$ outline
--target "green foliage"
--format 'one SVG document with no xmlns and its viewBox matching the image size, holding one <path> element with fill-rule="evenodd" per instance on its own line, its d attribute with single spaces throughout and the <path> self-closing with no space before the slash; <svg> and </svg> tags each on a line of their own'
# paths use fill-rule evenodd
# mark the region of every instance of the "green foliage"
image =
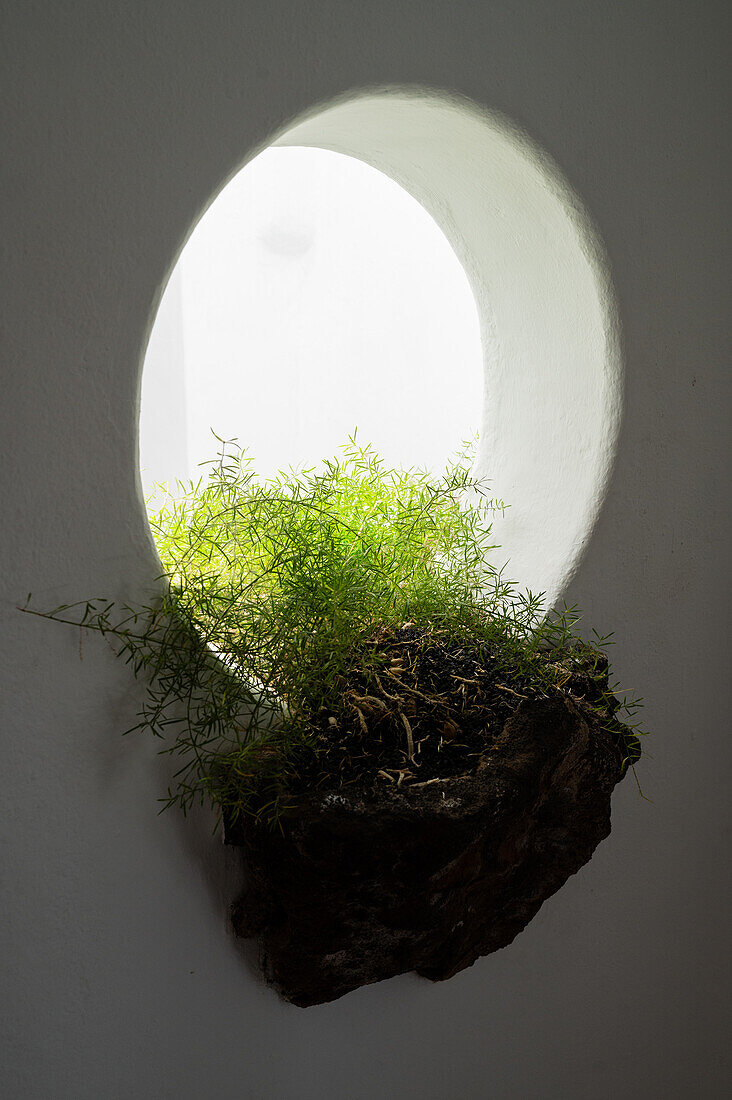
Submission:
<svg viewBox="0 0 732 1100">
<path fill-rule="evenodd" d="M 491 514 L 505 505 L 488 497 L 486 485 L 471 477 L 467 450 L 437 479 L 423 471 L 388 469 L 372 448 L 359 446 L 354 436 L 336 457 L 311 470 L 282 472 L 268 480 L 258 480 L 246 452 L 225 441 L 207 479 L 186 485 L 150 518 L 164 571 L 161 597 L 143 608 L 121 607 L 102 599 L 58 608 L 46 616 L 114 636 L 120 653 L 150 686 L 137 726 L 167 740 L 163 751 L 181 759 L 167 802 L 188 809 L 195 800 L 208 800 L 228 814 L 255 813 L 274 822 L 287 803 L 288 777 L 296 775 L 303 757 L 313 753 L 312 724 L 323 708 L 335 708 L 354 664 L 379 671 L 378 637 L 409 622 L 443 640 L 489 645 L 506 681 L 542 692 L 561 685 L 574 658 L 588 649 L 573 633 L 578 616 L 573 608 L 546 615 L 540 596 L 520 591 L 491 566 Z"/>
</svg>

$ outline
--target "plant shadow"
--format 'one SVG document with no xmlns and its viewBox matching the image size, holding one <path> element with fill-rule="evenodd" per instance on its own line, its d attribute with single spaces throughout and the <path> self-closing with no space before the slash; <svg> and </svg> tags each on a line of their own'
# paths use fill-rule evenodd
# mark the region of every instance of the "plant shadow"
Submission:
<svg viewBox="0 0 732 1100">
<path fill-rule="evenodd" d="M 231 920 L 231 908 L 245 891 L 247 879 L 240 851 L 235 847 L 224 844 L 222 827 L 216 829 L 217 815 L 209 806 L 196 804 L 184 816 L 174 807 L 167 812 L 176 819 L 176 835 L 190 865 L 192 878 L 203 884 L 207 894 L 211 914 L 215 922 L 224 932 L 243 968 L 261 986 L 267 986 L 260 965 L 260 955 L 257 940 L 243 939 L 235 935 Z M 166 790 L 172 781 L 170 761 L 164 756 L 159 756 L 159 770 L 161 788 Z"/>
</svg>

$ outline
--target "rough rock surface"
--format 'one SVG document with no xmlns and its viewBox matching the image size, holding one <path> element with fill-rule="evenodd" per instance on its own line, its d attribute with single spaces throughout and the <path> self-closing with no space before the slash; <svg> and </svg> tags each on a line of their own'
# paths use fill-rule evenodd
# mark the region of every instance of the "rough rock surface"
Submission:
<svg viewBox="0 0 732 1100">
<path fill-rule="evenodd" d="M 273 831 L 248 823 L 227 829 L 226 841 L 242 847 L 250 886 L 233 910 L 233 925 L 238 936 L 259 938 L 265 976 L 292 1004 L 307 1006 L 333 1000 L 360 986 L 412 970 L 433 980 L 447 979 L 480 957 L 508 945 L 535 915 L 543 902 L 589 859 L 598 843 L 610 833 L 610 795 L 625 771 L 621 748 L 586 705 L 570 696 L 523 701 L 489 750 L 484 753 L 474 774 L 441 780 L 418 788 L 383 785 L 355 793 L 320 792 L 283 821 L 283 831 Z"/>
</svg>

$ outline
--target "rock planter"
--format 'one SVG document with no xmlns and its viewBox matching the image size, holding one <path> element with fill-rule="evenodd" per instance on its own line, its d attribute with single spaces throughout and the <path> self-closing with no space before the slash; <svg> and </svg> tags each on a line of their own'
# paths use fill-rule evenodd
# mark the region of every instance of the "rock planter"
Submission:
<svg viewBox="0 0 732 1100">
<path fill-rule="evenodd" d="M 206 484 L 200 482 L 151 520 L 169 582 L 151 603 L 135 607 L 98 599 L 33 614 L 111 636 L 136 675 L 150 676 L 138 728 L 169 739 L 163 751 L 176 757 L 175 782 L 164 803 L 186 809 L 208 801 L 222 817 L 226 841 L 242 849 L 250 889 L 234 908 L 233 925 L 240 937 L 259 937 L 265 975 L 284 997 L 301 1007 L 332 1000 L 359 986 L 411 970 L 440 981 L 514 940 L 550 894 L 586 862 L 610 828 L 610 792 L 640 751 L 636 736 L 619 718 L 632 716 L 640 701 L 616 699 L 608 685 L 608 659 L 576 633 L 577 609 L 552 612 L 532 593 L 521 593 L 488 564 L 491 513 L 504 505 L 489 498 L 487 483 L 473 477 L 467 452 L 436 479 L 422 471 L 390 469 L 354 436 L 335 459 L 259 482 L 244 451 L 224 443 Z"/>
<path fill-rule="evenodd" d="M 287 814 L 277 832 L 244 820 L 226 829 L 226 842 L 242 848 L 250 888 L 233 908 L 233 926 L 238 936 L 259 938 L 264 975 L 288 1001 L 303 1007 L 333 1000 L 358 987 L 412 970 L 434 981 L 449 978 L 479 958 L 511 943 L 547 899 L 589 860 L 598 843 L 610 833 L 610 794 L 627 769 L 627 740 L 605 728 L 599 716 L 580 698 L 569 692 L 521 701 L 470 774 L 399 787 L 396 783 L 364 784 L 358 789 L 320 789 Z"/>
</svg>

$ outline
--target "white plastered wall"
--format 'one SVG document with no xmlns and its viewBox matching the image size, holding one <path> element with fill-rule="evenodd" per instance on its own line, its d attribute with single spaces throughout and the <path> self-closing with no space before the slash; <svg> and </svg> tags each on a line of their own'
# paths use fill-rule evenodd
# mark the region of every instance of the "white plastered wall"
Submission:
<svg viewBox="0 0 732 1100">
<path fill-rule="evenodd" d="M 0 1093 L 14 1100 L 199 1100 L 375 1100 L 588 1100 L 714 1100 L 728 1093 L 729 795 L 729 342 L 728 337 L 729 3 L 671 4 L 666 0 L 423 2 L 176 0 L 135 3 L 5 0 L 0 46 L 2 182 L 1 196 L 0 585 L 0 859 L 2 863 Z M 96 595 L 139 600 L 158 570 L 137 485 L 138 385 L 147 339 L 170 268 L 204 207 L 243 163 L 308 112 L 353 90 L 395 84 L 450 89 L 518 123 L 552 157 L 590 212 L 609 256 L 623 333 L 625 409 L 605 499 L 567 594 L 601 631 L 616 630 L 616 674 L 646 697 L 645 720 L 653 735 L 638 775 L 652 804 L 640 800 L 630 776 L 613 795 L 613 833 L 512 944 L 441 985 L 403 976 L 306 1012 L 286 1006 L 257 982 L 229 932 L 226 908 L 238 885 L 236 865 L 210 834 L 210 821 L 157 814 L 171 769 L 145 740 L 119 736 L 134 720 L 141 695 L 106 646 L 17 612 L 30 590 L 40 607 Z"/>
</svg>

